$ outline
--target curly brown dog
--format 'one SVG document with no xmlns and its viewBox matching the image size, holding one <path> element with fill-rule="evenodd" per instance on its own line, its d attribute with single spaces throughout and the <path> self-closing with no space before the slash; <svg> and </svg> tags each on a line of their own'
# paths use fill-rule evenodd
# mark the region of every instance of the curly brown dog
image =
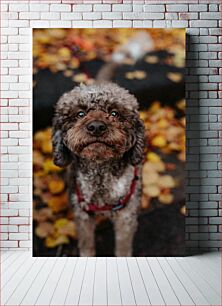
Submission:
<svg viewBox="0 0 222 306">
<path fill-rule="evenodd" d="M 62 168 L 68 166 L 68 185 L 70 200 L 74 208 L 76 222 L 78 231 L 80 256 L 95 256 L 94 235 L 96 215 L 102 214 L 113 220 L 115 232 L 115 256 L 131 256 L 133 239 L 137 226 L 137 215 L 140 204 L 141 186 L 141 166 L 144 148 L 144 126 L 139 117 L 137 100 L 128 91 L 112 83 L 96 83 L 92 85 L 82 85 L 63 95 L 57 103 L 53 123 L 53 151 L 54 163 Z"/>
</svg>

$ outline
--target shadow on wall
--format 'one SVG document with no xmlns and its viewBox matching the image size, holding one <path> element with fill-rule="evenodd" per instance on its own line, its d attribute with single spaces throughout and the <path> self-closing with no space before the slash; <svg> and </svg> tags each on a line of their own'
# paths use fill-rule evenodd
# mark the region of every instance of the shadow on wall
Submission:
<svg viewBox="0 0 222 306">
<path fill-rule="evenodd" d="M 200 122 L 200 103 L 199 105 L 200 91 L 199 76 L 196 69 L 199 67 L 198 50 L 194 49 L 199 44 L 195 44 L 191 35 L 186 35 L 186 48 L 187 52 L 185 81 L 186 95 L 186 128 L 187 142 L 186 149 L 187 147 L 186 158 L 186 204 L 188 215 L 186 218 L 186 224 L 185 228 L 186 232 L 186 255 L 192 255 L 199 254 L 207 250 L 205 250 L 199 247 L 199 239 L 200 225 L 202 232 L 208 232 L 208 225 L 201 222 L 200 209 L 200 202 L 202 199 L 200 184 L 201 172 L 200 163 L 201 153 L 200 148 L 201 142 L 200 133 L 201 129 Z M 190 70 L 190 69 L 192 69 L 192 74 Z"/>
</svg>

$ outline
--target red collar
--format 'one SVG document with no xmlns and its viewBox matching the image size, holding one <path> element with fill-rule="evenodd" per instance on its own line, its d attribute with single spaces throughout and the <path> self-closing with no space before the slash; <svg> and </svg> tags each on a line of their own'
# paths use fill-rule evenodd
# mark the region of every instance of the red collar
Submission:
<svg viewBox="0 0 222 306">
<path fill-rule="evenodd" d="M 136 166 L 134 169 L 134 177 L 131 183 L 130 189 L 129 191 L 124 198 L 121 198 L 117 204 L 112 205 L 108 204 L 104 204 L 103 206 L 99 206 L 95 203 L 89 203 L 87 206 L 87 208 L 83 209 L 87 212 L 104 211 L 116 211 L 121 209 L 125 207 L 130 198 L 135 191 L 136 186 L 136 182 L 138 179 L 138 169 Z M 76 184 L 76 193 L 78 200 L 79 204 L 80 203 L 85 200 L 81 192 L 80 188 L 78 184 Z"/>
</svg>

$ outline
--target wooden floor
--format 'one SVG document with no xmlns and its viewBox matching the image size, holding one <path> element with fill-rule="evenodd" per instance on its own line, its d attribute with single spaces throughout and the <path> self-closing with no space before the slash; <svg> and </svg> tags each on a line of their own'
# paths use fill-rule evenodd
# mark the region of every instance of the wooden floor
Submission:
<svg viewBox="0 0 222 306">
<path fill-rule="evenodd" d="M 220 265 L 221 259 L 219 253 L 210 253 L 193 257 L 175 258 L 107 258 L 32 258 L 30 253 L 18 251 L 1 253 L 1 300 L 0 305 L 203 305 L 221 305 L 221 286 Z"/>
</svg>

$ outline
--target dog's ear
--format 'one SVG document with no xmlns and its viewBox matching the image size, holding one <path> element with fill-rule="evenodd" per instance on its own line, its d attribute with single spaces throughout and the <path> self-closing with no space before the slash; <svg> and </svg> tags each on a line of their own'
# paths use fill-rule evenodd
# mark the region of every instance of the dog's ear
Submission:
<svg viewBox="0 0 222 306">
<path fill-rule="evenodd" d="M 135 143 L 131 149 L 129 150 L 127 156 L 128 154 L 129 161 L 133 166 L 140 164 L 143 160 L 144 156 L 145 138 L 144 132 L 145 130 L 143 122 L 139 117 L 139 116 L 137 113 L 135 120 L 134 118 L 135 126 L 135 136 L 136 140 Z"/>
<path fill-rule="evenodd" d="M 63 141 L 62 132 L 61 128 L 57 120 L 56 116 L 53 121 L 52 135 L 53 155 L 53 160 L 55 164 L 56 165 L 60 167 L 66 167 L 71 161 L 72 160 L 70 151 L 69 150 L 65 145 Z"/>
</svg>

